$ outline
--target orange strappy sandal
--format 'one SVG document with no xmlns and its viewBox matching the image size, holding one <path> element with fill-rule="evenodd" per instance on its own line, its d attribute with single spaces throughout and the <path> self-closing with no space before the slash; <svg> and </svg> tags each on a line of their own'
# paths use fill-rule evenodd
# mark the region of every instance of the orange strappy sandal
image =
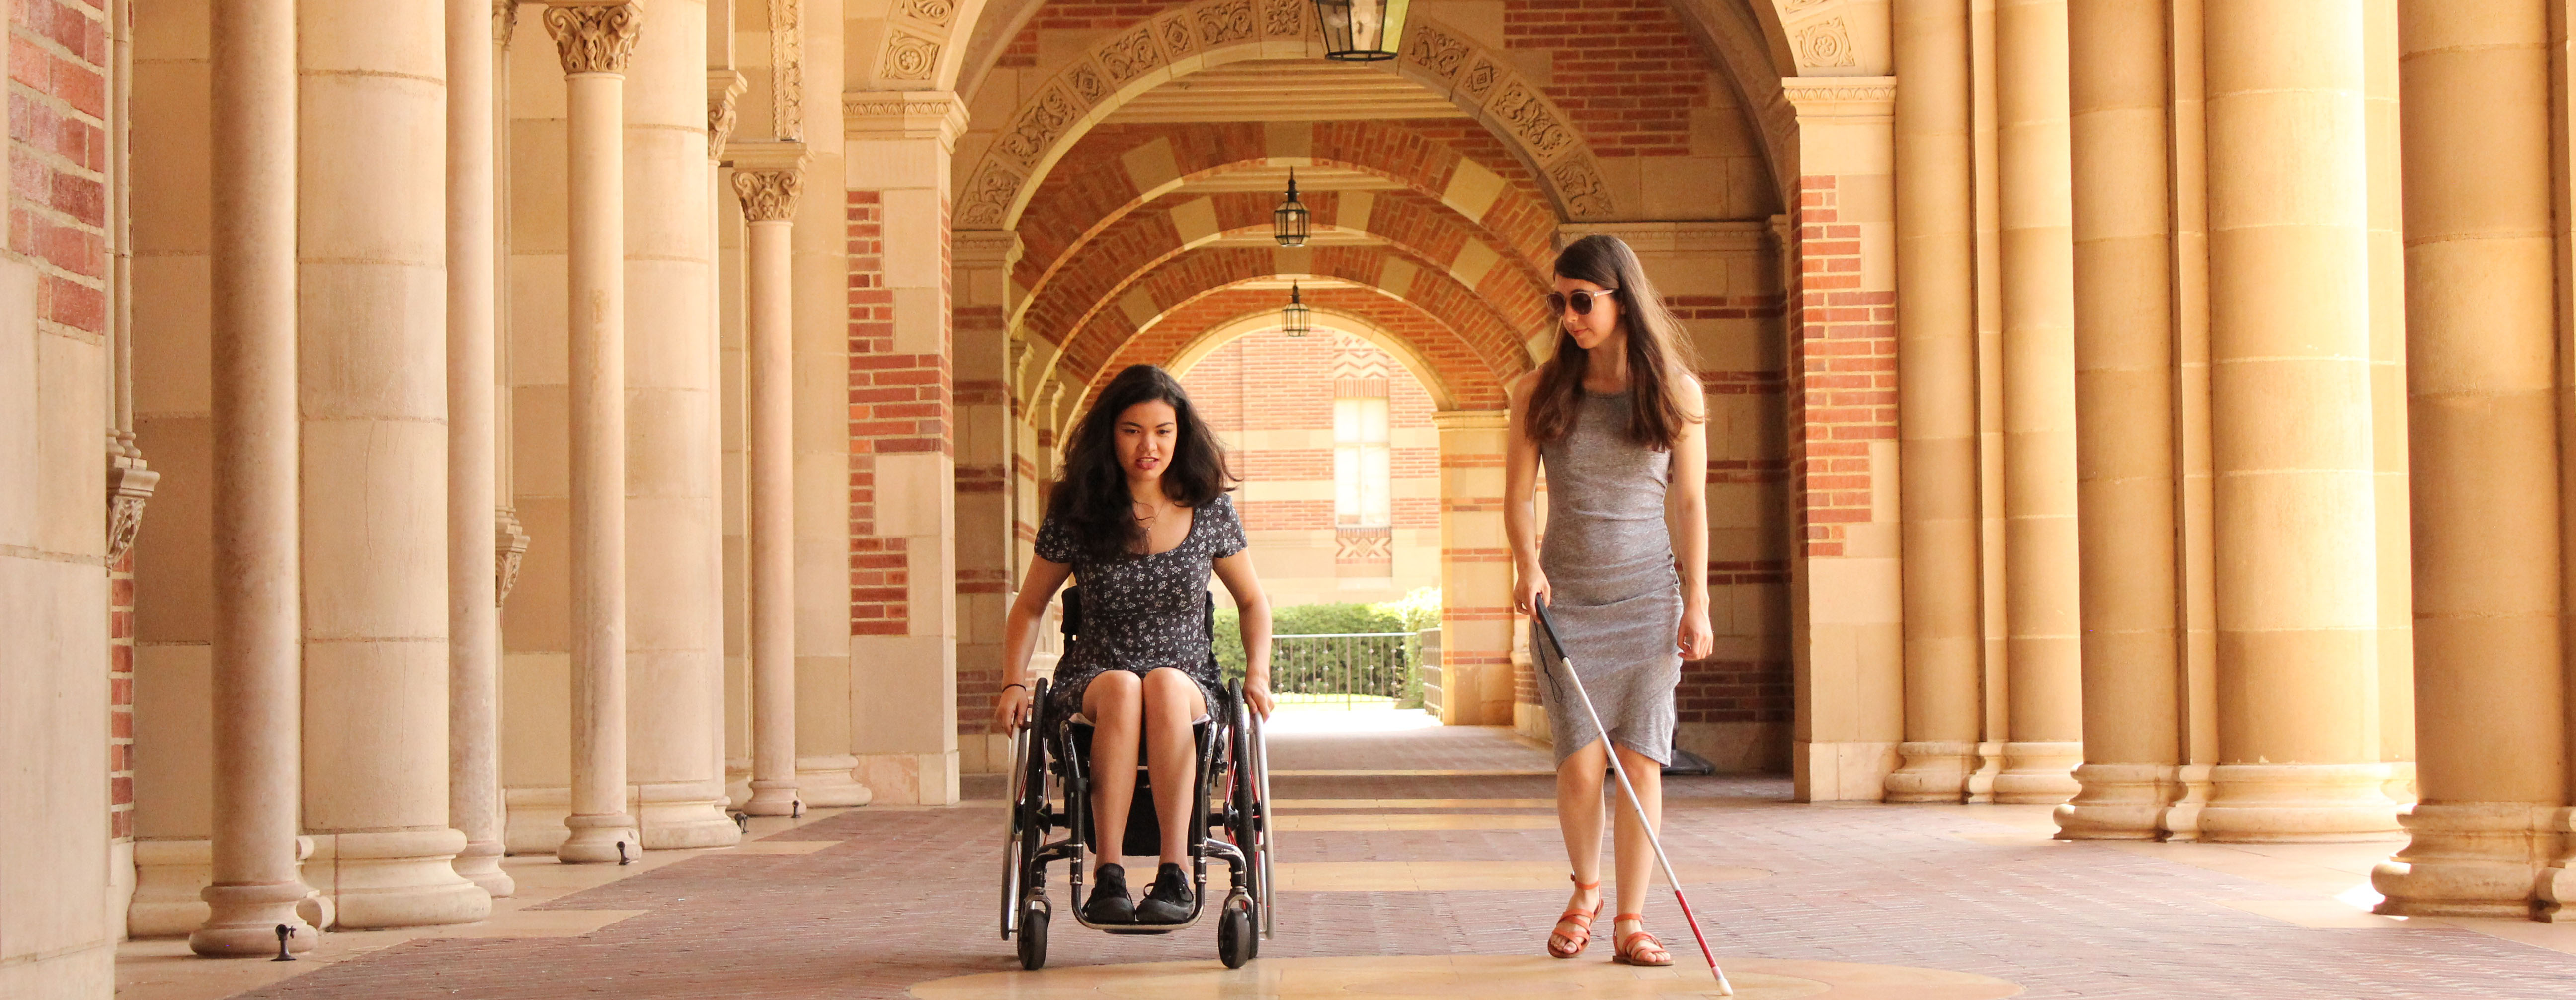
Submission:
<svg viewBox="0 0 2576 1000">
<path fill-rule="evenodd" d="M 1591 924 L 1596 919 L 1601 904 L 1598 900 L 1589 911 L 1570 908 L 1561 915 L 1547 943 L 1547 952 L 1552 958 L 1569 959 L 1577 956 L 1585 950 L 1591 937 Z M 1598 891 L 1601 882 L 1583 883 L 1569 874 L 1569 880 L 1574 882 L 1578 891 Z M 1575 927 L 1570 931 L 1564 926 L 1570 923 Z"/>
<path fill-rule="evenodd" d="M 1614 915 L 1614 930 L 1618 922 L 1634 920 L 1640 924 L 1640 929 L 1620 937 L 1615 944 L 1613 961 L 1622 964 L 1645 967 L 1661 967 L 1673 965 L 1673 958 L 1654 936 L 1642 929 L 1643 913 Z"/>
</svg>

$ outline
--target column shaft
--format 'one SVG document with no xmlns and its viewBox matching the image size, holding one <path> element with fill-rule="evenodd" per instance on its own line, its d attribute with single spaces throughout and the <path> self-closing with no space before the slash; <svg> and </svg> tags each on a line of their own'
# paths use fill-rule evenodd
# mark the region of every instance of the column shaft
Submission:
<svg viewBox="0 0 2576 1000">
<path fill-rule="evenodd" d="M 2366 118 L 2370 147 L 2371 360 L 2378 615 L 2375 654 L 2377 658 L 2377 732 L 2380 760 L 2391 766 L 2382 788 L 2394 802 L 2414 799 L 2414 750 L 2406 364 L 2406 269 L 2402 219 L 2399 89 L 2398 0 L 2365 0 Z"/>
<path fill-rule="evenodd" d="M 2356 3 L 2302 1 L 2213 3 L 2206 16 L 2213 423 L 2220 761 L 2201 827 L 2218 840 L 2313 840 L 2384 834 L 2395 827 L 2377 744 L 2377 571 L 2370 371 L 2368 181 L 2363 10 Z"/>
<path fill-rule="evenodd" d="M 1983 637 L 1979 625 L 1977 363 L 1968 0 L 1898 0 L 1893 9 L 1897 69 L 1903 81 L 1895 100 L 1899 419 L 1904 610 L 1905 742 L 1898 747 L 1904 763 L 1887 780 L 1886 799 L 1893 802 L 1955 802 L 1962 799 L 1976 750 Z"/>
<path fill-rule="evenodd" d="M 2082 791 L 2056 813 L 2064 837 L 2154 839 L 2166 807 L 2174 798 L 2180 712 L 2176 494 L 2173 397 L 2174 363 L 2167 82 L 2163 0 L 2117 0 L 2068 8 L 2074 272 L 2078 506 L 2080 535 L 2084 762 L 2074 773 Z"/>
<path fill-rule="evenodd" d="M 643 846 L 648 850 L 718 847 L 738 842 L 741 832 L 725 815 L 719 714 L 722 692 L 722 561 L 717 489 L 720 450 L 712 293 L 714 259 L 709 202 L 704 9 L 701 0 L 653 0 L 651 29 L 638 35 L 621 94 L 627 215 L 624 229 L 626 421 L 628 774 Z"/>
<path fill-rule="evenodd" d="M 309 951 L 316 938 L 294 908 L 310 892 L 298 874 L 300 715 L 296 359 L 296 23 L 292 0 L 215 0 L 211 14 L 212 182 L 211 382 L 215 430 L 214 577 L 217 592 L 214 636 L 212 883 L 203 893 L 212 913 L 190 937 L 191 950 L 204 955 L 252 955 L 273 952 L 277 925 L 295 928 L 292 948 Z"/>
<path fill-rule="evenodd" d="M 468 841 L 454 863 L 458 872 L 496 897 L 512 894 L 514 881 L 501 870 L 501 819 L 498 766 L 500 648 L 497 567 L 492 514 L 498 508 L 495 418 L 496 224 L 492 11 L 488 0 L 446 0 L 447 102 L 448 443 L 449 821 Z"/>
<path fill-rule="evenodd" d="M 573 629 L 571 810 L 565 821 L 571 833 L 557 855 L 565 863 L 612 862 L 641 849 L 634 821 L 627 813 L 625 499 L 624 207 L 621 120 L 623 71 L 634 44 L 641 15 L 634 3 L 609 6 L 548 8 L 543 17 L 568 75 L 567 174 L 571 509 L 571 582 Z"/>
<path fill-rule="evenodd" d="M 2079 593 L 2074 382 L 2067 10 L 2066 0 L 2000 0 L 1996 10 L 1998 143 L 2003 311 L 2003 470 L 2009 735 L 1992 794 L 1998 803 L 2061 803 L 2078 789 L 2068 773 L 2081 757 Z"/>
<path fill-rule="evenodd" d="M 752 741 L 753 758 L 752 795 L 743 811 L 756 815 L 787 815 L 797 802 L 794 544 L 793 303 L 792 260 L 793 215 L 803 179 L 795 169 L 756 171 L 739 168 L 733 182 L 748 221 L 746 296 L 748 503 Z"/>
<path fill-rule="evenodd" d="M 2561 754 L 2566 735 L 2558 414 L 2553 366 L 2557 348 L 2555 242 L 2552 234 L 2548 17 L 2540 0 L 2467 4 L 2408 1 L 2401 10 L 2408 379 L 2414 563 L 2416 720 L 2422 800 L 2404 820 L 2413 837 L 2406 849 L 2374 873 L 2385 913 L 2522 917 L 2530 912 L 2534 878 L 2554 853 L 2553 814 L 2568 801 Z"/>
</svg>

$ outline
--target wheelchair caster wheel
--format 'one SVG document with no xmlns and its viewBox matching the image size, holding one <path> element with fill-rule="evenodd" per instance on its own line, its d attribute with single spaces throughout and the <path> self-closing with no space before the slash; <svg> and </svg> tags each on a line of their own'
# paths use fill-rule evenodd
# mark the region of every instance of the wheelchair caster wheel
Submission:
<svg viewBox="0 0 2576 1000">
<path fill-rule="evenodd" d="M 1034 971 L 1043 967 L 1047 956 L 1049 912 L 1041 905 L 1031 904 L 1024 909 L 1017 935 L 1017 953 L 1024 969 Z"/>
<path fill-rule="evenodd" d="M 1249 903 L 1238 905 L 1230 903 L 1220 916 L 1218 924 L 1218 949 L 1221 962 L 1227 969 L 1238 969 L 1257 956 L 1258 942 L 1255 920 Z"/>
</svg>

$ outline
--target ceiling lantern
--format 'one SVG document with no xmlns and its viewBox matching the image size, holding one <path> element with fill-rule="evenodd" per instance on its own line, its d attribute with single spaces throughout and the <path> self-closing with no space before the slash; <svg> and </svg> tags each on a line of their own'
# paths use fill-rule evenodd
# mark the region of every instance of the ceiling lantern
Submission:
<svg viewBox="0 0 2576 1000">
<path fill-rule="evenodd" d="M 1274 209 L 1274 238 L 1281 247 L 1304 247 L 1310 233 L 1310 213 L 1299 198 L 1294 172 L 1291 167 L 1285 199 Z"/>
<path fill-rule="evenodd" d="M 1311 309 L 1302 303 L 1301 291 L 1296 283 L 1292 282 L 1292 293 L 1291 300 L 1282 310 L 1282 330 L 1289 337 L 1305 337 L 1311 330 Z"/>
<path fill-rule="evenodd" d="M 1410 0 L 1315 0 L 1322 25 L 1327 58 L 1346 61 L 1376 61 L 1394 59 L 1398 55 Z"/>
</svg>

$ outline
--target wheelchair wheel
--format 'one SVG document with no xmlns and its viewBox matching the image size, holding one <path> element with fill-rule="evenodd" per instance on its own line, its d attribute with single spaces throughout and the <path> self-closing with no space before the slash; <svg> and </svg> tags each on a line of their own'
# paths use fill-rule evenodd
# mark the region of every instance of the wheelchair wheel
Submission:
<svg viewBox="0 0 2576 1000">
<path fill-rule="evenodd" d="M 1238 969 L 1257 956 L 1259 939 L 1250 903 L 1237 896 L 1228 902 L 1218 921 L 1218 951 L 1221 962 L 1227 969 Z"/>
<path fill-rule="evenodd" d="M 1049 913 L 1043 904 L 1033 901 L 1026 905 L 1021 914 L 1016 948 L 1018 957 L 1024 969 L 1034 971 L 1043 968 L 1047 958 Z"/>
<path fill-rule="evenodd" d="M 1013 733 L 1012 742 L 1014 765 L 1008 776 L 1009 786 L 1006 799 L 1005 849 L 1003 853 L 1003 873 L 1000 906 L 1001 936 L 1009 940 L 1019 928 L 1017 919 L 1023 890 L 1023 874 L 1028 858 L 1026 847 L 1030 811 L 1026 800 L 1030 792 L 1024 781 L 1033 740 L 1027 726 Z"/>
</svg>

